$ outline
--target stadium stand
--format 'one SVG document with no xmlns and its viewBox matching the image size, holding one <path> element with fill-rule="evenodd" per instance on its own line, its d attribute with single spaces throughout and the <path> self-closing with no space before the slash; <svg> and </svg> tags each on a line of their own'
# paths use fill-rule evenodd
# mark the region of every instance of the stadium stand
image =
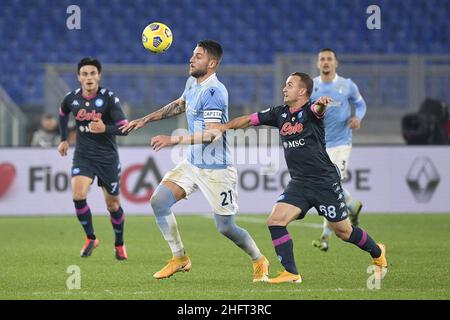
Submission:
<svg viewBox="0 0 450 320">
<path fill-rule="evenodd" d="M 82 13 L 81 30 L 68 30 L 65 26 L 67 17 L 66 8 L 73 3 L 69 0 L 58 1 L 58 6 L 51 0 L 4 0 L 0 13 L 0 68 L 0 83 L 18 105 L 43 106 L 44 63 L 75 63 L 81 56 L 90 55 L 98 57 L 105 63 L 183 64 L 190 57 L 195 41 L 204 38 L 214 38 L 221 41 L 226 51 L 223 64 L 274 64 L 276 53 L 302 52 L 314 53 L 323 46 L 333 47 L 338 53 L 419 54 L 446 54 L 450 53 L 448 20 L 450 1 L 434 0 L 420 0 L 411 5 L 410 0 L 377 1 L 382 11 L 382 30 L 371 31 L 366 28 L 366 9 L 372 2 L 367 0 L 276 0 L 243 1 L 239 0 L 201 0 L 191 1 L 182 0 L 152 1 L 137 0 L 125 3 L 120 0 L 77 1 Z M 174 42 L 170 51 L 162 55 L 149 55 L 140 45 L 141 30 L 151 21 L 164 21 L 174 30 Z M 236 97 L 235 104 L 244 105 L 248 94 L 254 89 L 255 83 L 230 78 L 223 80 Z M 145 81 L 115 81 L 110 87 L 122 86 L 126 97 L 139 97 L 146 85 Z M 392 90 L 401 84 L 401 80 L 391 79 L 395 82 L 382 82 L 387 94 L 392 96 Z M 271 104 L 273 97 L 273 79 L 266 79 L 270 90 L 265 91 L 265 101 Z M 169 79 L 162 79 L 158 84 L 157 93 L 164 92 L 164 87 L 173 85 Z M 292 30 L 293 20 L 299 29 Z"/>
</svg>

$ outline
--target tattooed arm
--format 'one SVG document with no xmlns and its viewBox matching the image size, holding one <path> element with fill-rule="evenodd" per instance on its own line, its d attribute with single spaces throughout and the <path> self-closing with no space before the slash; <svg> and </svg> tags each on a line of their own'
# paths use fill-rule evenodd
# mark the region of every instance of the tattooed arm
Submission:
<svg viewBox="0 0 450 320">
<path fill-rule="evenodd" d="M 134 131 L 145 126 L 149 122 L 156 121 L 172 117 L 180 114 L 185 112 L 185 102 L 181 97 L 160 109 L 145 116 L 141 118 L 134 120 L 123 126 L 119 128 L 122 132 L 127 132 Z"/>
</svg>

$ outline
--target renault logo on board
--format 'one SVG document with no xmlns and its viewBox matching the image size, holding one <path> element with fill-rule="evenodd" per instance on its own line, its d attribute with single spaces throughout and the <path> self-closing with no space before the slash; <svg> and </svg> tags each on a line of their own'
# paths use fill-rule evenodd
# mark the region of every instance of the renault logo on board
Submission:
<svg viewBox="0 0 450 320">
<path fill-rule="evenodd" d="M 426 203 L 430 201 L 440 181 L 440 177 L 438 172 L 432 162 L 430 158 L 426 157 L 420 157 L 415 159 L 407 175 L 406 180 L 415 198 L 419 202 Z"/>
</svg>

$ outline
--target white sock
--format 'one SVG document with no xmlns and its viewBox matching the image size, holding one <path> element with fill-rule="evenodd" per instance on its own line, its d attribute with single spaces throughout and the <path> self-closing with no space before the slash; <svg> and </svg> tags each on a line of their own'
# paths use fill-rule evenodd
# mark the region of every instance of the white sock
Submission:
<svg viewBox="0 0 450 320">
<path fill-rule="evenodd" d="M 177 227 L 177 223 L 174 214 L 170 213 L 169 215 L 161 216 L 156 216 L 156 220 L 159 228 L 164 238 L 168 243 L 174 257 L 181 257 L 185 255 L 184 247 Z"/>
<path fill-rule="evenodd" d="M 325 237 L 329 238 L 331 236 L 332 232 L 332 231 L 329 225 L 329 222 L 324 218 L 323 226 L 323 230 L 322 233 L 321 238 Z"/>
</svg>

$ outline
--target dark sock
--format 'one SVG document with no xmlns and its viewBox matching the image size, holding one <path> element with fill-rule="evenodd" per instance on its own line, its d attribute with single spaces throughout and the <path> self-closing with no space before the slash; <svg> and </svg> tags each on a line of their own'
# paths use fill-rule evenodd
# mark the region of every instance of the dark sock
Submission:
<svg viewBox="0 0 450 320">
<path fill-rule="evenodd" d="M 293 251 L 293 242 L 291 237 L 287 230 L 285 226 L 269 226 L 269 230 L 271 234 L 273 244 L 275 248 L 276 253 L 281 263 L 286 270 L 287 271 L 293 274 L 298 274 L 297 268 L 295 263 Z"/>
<path fill-rule="evenodd" d="M 118 246 L 123 245 L 123 238 L 124 222 L 125 218 L 123 210 L 120 206 L 117 212 L 110 212 L 111 220 L 111 221 L 115 235 L 115 246 Z"/>
<path fill-rule="evenodd" d="M 90 239 L 95 240 L 96 238 L 93 227 L 92 220 L 92 215 L 89 206 L 86 201 L 86 199 L 82 199 L 84 200 L 73 200 L 75 206 L 77 217 L 85 232 L 88 239 Z"/>
<path fill-rule="evenodd" d="M 365 230 L 358 227 L 356 227 L 352 226 L 353 230 L 351 234 L 349 239 L 345 241 L 352 243 L 356 245 L 363 250 L 369 253 L 373 258 L 377 258 L 380 257 L 381 253 L 381 249 L 380 248 L 373 239 L 369 236 Z"/>
</svg>

